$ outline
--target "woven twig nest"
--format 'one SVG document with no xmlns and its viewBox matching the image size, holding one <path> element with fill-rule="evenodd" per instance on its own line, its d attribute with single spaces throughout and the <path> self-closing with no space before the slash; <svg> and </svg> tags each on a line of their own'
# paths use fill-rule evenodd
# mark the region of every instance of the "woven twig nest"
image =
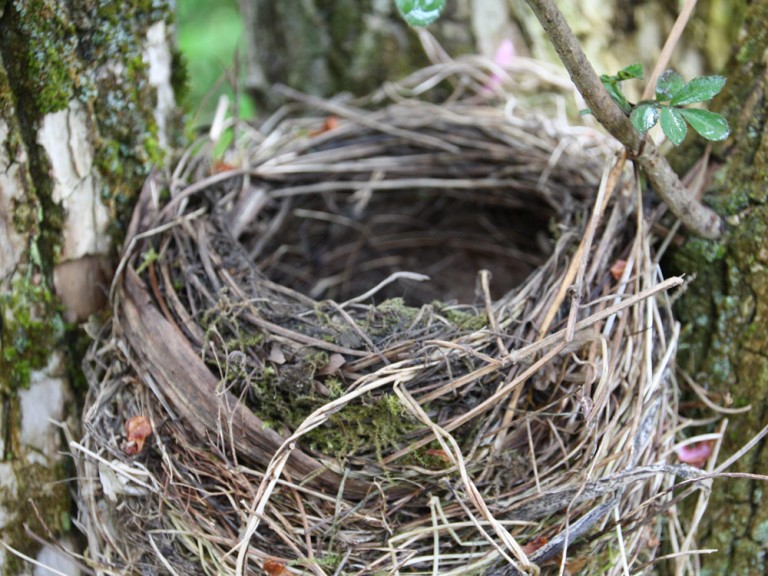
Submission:
<svg viewBox="0 0 768 576">
<path fill-rule="evenodd" d="M 91 385 L 84 421 L 86 435 L 77 448 L 81 468 L 80 509 L 92 564 L 108 574 L 518 574 L 562 566 L 571 573 L 617 574 L 653 564 L 662 539 L 684 540 L 679 523 L 660 521 L 660 509 L 673 516 L 675 502 L 668 490 L 677 476 L 692 477 L 694 469 L 668 462 L 678 423 L 668 368 L 678 334 L 664 293 L 680 279 L 661 280 L 643 218 L 637 217 L 637 186 L 606 139 L 593 131 L 510 114 L 480 93 L 468 90 L 439 104 L 408 97 L 367 110 L 322 101 L 291 108 L 258 131 L 238 126 L 238 154 L 226 164 L 213 161 L 206 145 L 185 156 L 173 174 L 151 176 L 140 197 L 113 292 L 114 316 L 93 345 L 85 368 Z M 473 76 L 452 76 L 454 86 L 471 86 Z"/>
</svg>

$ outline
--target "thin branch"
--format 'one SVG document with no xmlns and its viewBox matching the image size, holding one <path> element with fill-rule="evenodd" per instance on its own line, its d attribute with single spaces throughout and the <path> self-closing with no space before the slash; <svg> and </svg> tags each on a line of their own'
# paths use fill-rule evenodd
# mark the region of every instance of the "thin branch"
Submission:
<svg viewBox="0 0 768 576">
<path fill-rule="evenodd" d="M 653 142 L 642 137 L 634 128 L 629 119 L 609 96 L 566 21 L 553 0 L 527 0 L 543 27 L 565 67 L 593 114 L 609 133 L 622 143 L 645 172 L 651 184 L 676 217 L 690 230 L 697 235 L 712 239 L 717 238 L 723 233 L 723 222 L 716 213 L 696 200 L 687 190 Z"/>
</svg>

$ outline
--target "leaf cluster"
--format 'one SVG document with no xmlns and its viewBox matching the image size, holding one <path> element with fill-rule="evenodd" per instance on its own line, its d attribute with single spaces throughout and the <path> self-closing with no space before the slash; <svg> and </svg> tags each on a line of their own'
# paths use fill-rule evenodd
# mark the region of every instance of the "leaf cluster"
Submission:
<svg viewBox="0 0 768 576">
<path fill-rule="evenodd" d="M 620 71 L 615 75 L 601 75 L 601 81 L 611 97 L 630 118 L 633 125 L 639 132 L 644 133 L 660 122 L 662 130 L 672 143 L 677 147 L 685 139 L 689 125 L 704 138 L 711 141 L 725 140 L 731 132 L 727 121 L 722 115 L 699 108 L 686 108 L 683 106 L 709 101 L 721 91 L 725 83 L 725 78 L 717 75 L 698 77 L 686 83 L 680 74 L 672 70 L 667 70 L 660 76 L 655 89 L 655 99 L 642 101 L 637 104 L 632 104 L 626 99 L 619 84 L 625 80 L 642 78 L 642 68 L 640 64 L 633 64 Z"/>
</svg>

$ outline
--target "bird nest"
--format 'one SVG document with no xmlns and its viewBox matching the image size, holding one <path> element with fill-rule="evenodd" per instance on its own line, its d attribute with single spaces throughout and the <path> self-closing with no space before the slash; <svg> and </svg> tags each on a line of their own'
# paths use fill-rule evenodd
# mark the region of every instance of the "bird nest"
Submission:
<svg viewBox="0 0 768 576">
<path fill-rule="evenodd" d="M 114 315 L 96 337 L 84 366 L 90 385 L 84 419 L 85 437 L 74 446 L 80 471 L 78 521 L 88 538 L 88 561 L 104 574 L 456 574 L 513 575 L 543 571 L 598 574 L 634 573 L 658 561 L 665 540 L 674 554 L 685 539 L 676 511 L 675 479 L 696 477 L 696 468 L 670 462 L 679 427 L 670 365 L 678 334 L 665 292 L 682 280 L 661 278 L 634 177 L 609 139 L 590 129 L 570 127 L 503 108 L 488 88 L 471 89 L 477 77 L 433 71 L 437 87 L 426 100 L 406 91 L 424 83 L 424 75 L 390 90 L 390 100 L 367 108 L 303 98 L 257 129 L 236 125 L 236 152 L 215 161 L 210 145 L 199 145 L 184 156 L 173 173 L 151 175 L 139 197 L 112 292 Z"/>
</svg>

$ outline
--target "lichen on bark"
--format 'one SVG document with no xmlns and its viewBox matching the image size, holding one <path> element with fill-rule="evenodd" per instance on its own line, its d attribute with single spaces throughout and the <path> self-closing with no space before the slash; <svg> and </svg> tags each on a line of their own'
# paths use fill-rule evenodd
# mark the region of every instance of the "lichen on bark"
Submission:
<svg viewBox="0 0 768 576">
<path fill-rule="evenodd" d="M 153 162 L 161 162 L 164 154 L 158 133 L 166 127 L 172 134 L 174 126 L 159 127 L 155 111 L 157 89 L 147 77 L 147 32 L 153 24 L 172 22 L 171 5 L 165 0 L 131 0 L 119 3 L 106 0 L 15 0 L 0 3 L 0 138 L 3 179 L 0 189 L 0 239 L 12 240 L 13 247 L 0 250 L 0 330 L 2 345 L 0 352 L 0 468 L 0 510 L 6 520 L 0 528 L 0 540 L 23 553 L 33 556 L 39 545 L 29 538 L 22 524 L 26 521 L 37 534 L 47 537 L 46 527 L 56 534 L 66 529 L 69 506 L 67 476 L 61 461 L 61 447 L 46 451 L 25 442 L 22 424 L 38 410 L 35 406 L 22 411 L 19 398 L 40 382 L 63 384 L 67 372 L 80 364 L 74 357 L 68 367 L 59 361 L 66 355 L 65 341 L 76 337 L 76 327 L 64 322 L 53 284 L 54 269 L 64 256 L 62 233 L 71 216 L 57 192 L 57 169 L 41 139 L 41 129 L 53 116 L 76 109 L 83 119 L 75 131 L 70 121 L 68 137 L 81 139 L 93 150 L 94 162 L 82 162 L 88 177 L 99 183 L 97 203 L 102 202 L 108 208 L 113 227 L 113 246 L 120 242 L 122 226 L 129 214 L 133 200 Z M 3 551 L 0 574 L 23 574 L 18 560 Z M 28 503 L 35 502 L 45 528 L 39 524 Z M 84 148 L 67 141 L 74 159 Z M 106 251 L 109 240 L 94 243 Z"/>
</svg>

